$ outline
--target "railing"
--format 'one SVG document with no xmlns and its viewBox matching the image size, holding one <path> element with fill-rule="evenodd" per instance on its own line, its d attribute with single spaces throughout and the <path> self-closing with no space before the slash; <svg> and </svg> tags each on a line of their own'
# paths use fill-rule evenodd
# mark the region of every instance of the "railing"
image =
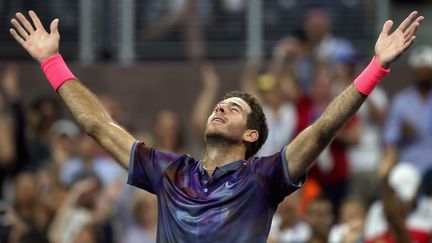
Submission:
<svg viewBox="0 0 432 243">
<path fill-rule="evenodd" d="M 321 6 L 329 11 L 333 25 L 332 31 L 336 35 L 350 39 L 361 53 L 370 52 L 371 43 L 376 35 L 376 25 L 380 26 L 388 12 L 388 1 L 341 0 L 337 1 L 301 0 L 160 0 L 39 0 L 26 1 L 2 0 L 0 7 L 0 59 L 28 57 L 8 34 L 9 21 L 15 12 L 33 9 L 39 14 L 45 26 L 49 27 L 49 21 L 56 17 L 60 18 L 61 45 L 62 53 L 70 59 L 77 59 L 86 64 L 102 60 L 117 60 L 126 64 L 136 60 L 161 59 L 208 58 L 223 58 L 236 59 L 246 57 L 251 60 L 269 56 L 276 42 L 283 37 L 294 33 L 302 24 L 305 12 L 312 6 Z"/>
</svg>

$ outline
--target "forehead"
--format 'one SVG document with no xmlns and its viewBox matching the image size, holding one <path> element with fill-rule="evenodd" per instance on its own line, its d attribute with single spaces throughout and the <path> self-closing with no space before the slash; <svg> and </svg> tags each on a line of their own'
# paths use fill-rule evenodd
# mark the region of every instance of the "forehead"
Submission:
<svg viewBox="0 0 432 243">
<path fill-rule="evenodd" d="M 221 104 L 235 104 L 239 105 L 242 109 L 248 113 L 250 113 L 252 111 L 250 106 L 249 106 L 247 102 L 242 99 L 238 97 L 233 97 L 226 99 L 218 103 Z"/>
</svg>

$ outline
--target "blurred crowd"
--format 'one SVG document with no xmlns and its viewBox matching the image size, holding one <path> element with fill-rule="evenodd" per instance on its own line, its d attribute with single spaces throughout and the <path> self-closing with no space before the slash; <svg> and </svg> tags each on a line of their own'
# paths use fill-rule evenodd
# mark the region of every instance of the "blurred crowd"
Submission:
<svg viewBox="0 0 432 243">
<path fill-rule="evenodd" d="M 191 59 L 197 59 L 205 57 L 220 58 L 240 58 L 245 52 L 248 39 L 246 35 L 249 23 L 252 18 L 248 17 L 248 8 L 251 4 L 246 0 L 223 0 L 219 1 L 203 0 L 157 0 L 135 1 L 98 0 L 90 1 L 66 0 L 36 0 L 28 1 L 0 0 L 0 31 L 8 31 L 11 19 L 17 11 L 25 12 L 30 9 L 35 10 L 45 25 L 55 18 L 61 18 L 60 31 L 62 35 L 62 51 L 64 57 L 79 59 L 85 41 L 91 42 L 88 55 L 93 54 L 97 60 L 107 60 L 116 58 L 122 41 L 120 36 L 125 28 L 133 31 L 134 54 L 137 59 L 166 59 L 187 57 Z M 374 35 L 370 30 L 373 26 L 373 22 L 368 17 L 374 16 L 374 1 L 348 0 L 325 1 L 315 0 L 266 0 L 253 3 L 260 5 L 262 16 L 263 48 L 267 54 L 276 41 L 287 33 L 292 32 L 302 21 L 304 12 L 311 6 L 319 5 L 328 6 L 332 9 L 332 17 L 335 21 L 334 31 L 350 37 L 359 45 L 369 45 L 369 38 Z M 12 38 L 7 35 L 0 35 L 0 57 L 26 57 L 15 46 Z M 132 6 L 130 26 L 125 27 L 123 12 L 124 6 Z M 87 28 L 91 30 L 90 36 L 84 38 Z M 89 12 L 91 16 L 84 14 Z"/>
<path fill-rule="evenodd" d="M 376 88 L 352 120 L 348 122 L 324 151 L 308 174 L 308 179 L 301 189 L 285 199 L 279 206 L 270 231 L 269 242 L 432 242 L 432 47 L 422 46 L 414 48 L 409 55 L 408 66 L 412 72 L 410 85 L 390 98 L 384 89 Z M 157 202 L 153 195 L 126 185 L 127 173 L 70 119 L 62 111 L 62 105 L 58 99 L 41 97 L 25 107 L 22 101 L 18 66 L 11 64 L 4 68 L 0 83 L 0 242 L 156 242 Z M 316 120 L 335 96 L 352 82 L 369 60 L 363 60 L 350 41 L 331 34 L 332 24 L 327 11 L 317 8 L 308 11 L 302 24 L 296 33 L 281 39 L 273 49 L 269 63 L 247 63 L 238 84 L 243 90 L 253 93 L 261 100 L 270 130 L 267 141 L 257 156 L 264 156 L 278 152 L 298 134 Z M 160 110 L 153 119 L 152 131 L 135 131 L 135 137 L 160 150 L 178 153 L 189 153 L 200 159 L 203 152 L 203 134 L 208 116 L 216 101 L 221 81 L 215 67 L 208 61 L 201 64 L 200 73 L 202 88 L 197 96 L 190 121 L 182 121 L 179 114 L 172 110 Z M 109 96 L 100 98 L 115 120 L 126 127 L 125 114 L 118 102 Z M 185 124 L 192 124 L 192 134 L 186 134 Z M 191 52 L 200 54 L 203 50 L 198 47 Z"/>
</svg>

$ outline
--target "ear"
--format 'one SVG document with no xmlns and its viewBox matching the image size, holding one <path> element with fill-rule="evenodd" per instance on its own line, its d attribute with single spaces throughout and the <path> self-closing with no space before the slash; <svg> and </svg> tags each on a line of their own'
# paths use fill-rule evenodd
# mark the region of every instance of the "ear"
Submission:
<svg viewBox="0 0 432 243">
<path fill-rule="evenodd" d="M 256 142 L 259 136 L 259 134 L 257 130 L 249 130 L 249 129 L 245 131 L 243 135 L 243 141 L 251 143 Z"/>
</svg>

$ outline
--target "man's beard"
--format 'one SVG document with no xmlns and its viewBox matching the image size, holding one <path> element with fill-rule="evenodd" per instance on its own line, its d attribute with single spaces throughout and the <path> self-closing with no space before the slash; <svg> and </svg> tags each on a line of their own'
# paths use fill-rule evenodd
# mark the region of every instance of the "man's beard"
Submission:
<svg viewBox="0 0 432 243">
<path fill-rule="evenodd" d="M 237 140 L 235 137 L 220 133 L 214 133 L 210 132 L 205 134 L 205 141 L 207 145 L 216 146 L 224 146 L 237 145 L 242 143 L 242 140 L 237 138 Z"/>
</svg>

